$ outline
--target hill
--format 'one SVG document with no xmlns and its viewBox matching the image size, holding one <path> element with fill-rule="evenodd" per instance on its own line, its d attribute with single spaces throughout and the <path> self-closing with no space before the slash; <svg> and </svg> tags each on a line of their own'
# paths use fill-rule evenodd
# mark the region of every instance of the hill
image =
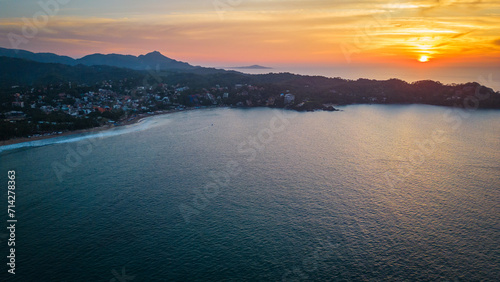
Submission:
<svg viewBox="0 0 500 282">
<path fill-rule="evenodd" d="M 105 80 L 113 80 L 131 77 L 140 77 L 145 76 L 143 72 L 122 68 L 107 66 L 89 66 L 79 65 L 73 66 L 57 63 L 42 63 L 23 59 L 4 57 L 0 57 L 0 68 L 2 71 L 0 77 L 0 87 L 10 87 L 16 85 L 44 85 L 58 83 L 65 83 L 71 81 L 76 83 L 91 84 Z"/>
<path fill-rule="evenodd" d="M 35 53 L 23 50 L 12 49 L 0 48 L 0 56 L 4 56 L 6 57 L 24 59 L 44 63 L 57 63 L 69 65 L 76 65 L 75 59 L 66 56 L 62 56 L 51 53 Z"/>
<path fill-rule="evenodd" d="M 162 84 L 187 86 L 191 89 L 189 93 L 194 94 L 206 93 L 210 89 L 217 87 L 224 87 L 238 94 L 238 101 L 230 99 L 229 104 L 235 104 L 241 102 L 254 106 L 266 105 L 270 98 L 277 100 L 275 96 L 285 93 L 293 93 L 296 103 L 304 105 L 301 109 L 308 110 L 320 108 L 324 104 L 361 104 L 365 103 L 384 104 L 423 104 L 464 107 L 466 102 L 477 96 L 486 98 L 481 100 L 478 106 L 482 108 L 500 108 L 500 93 L 494 91 L 475 82 L 461 84 L 445 85 L 437 81 L 428 80 L 409 83 L 398 79 L 380 80 L 361 79 L 355 80 L 317 76 L 306 76 L 287 73 L 275 73 L 255 75 L 245 74 L 234 71 L 223 71 L 214 69 L 198 68 L 165 71 L 139 70 L 102 65 L 85 65 L 81 64 L 73 66 L 64 64 L 36 62 L 18 58 L 0 57 L 0 87 L 7 88 L 14 86 L 41 86 L 50 84 L 61 83 L 85 84 L 90 85 L 108 80 L 116 81 L 126 79 L 134 81 L 136 87 Z M 140 58 L 142 62 L 154 62 L 156 58 L 163 58 L 161 54 L 153 52 Z M 242 86 L 251 86 L 248 91 L 237 91 Z M 133 56 L 123 60 L 135 60 Z M 296 104 L 289 107 L 296 108 Z"/>
<path fill-rule="evenodd" d="M 129 55 L 111 54 L 108 55 L 98 54 L 89 55 L 79 59 L 75 60 L 75 63 L 91 66 L 98 65 L 103 65 L 112 66 L 137 70 L 149 70 L 153 69 L 168 70 L 194 70 L 198 68 L 187 63 L 174 60 L 167 57 L 156 51 L 144 55 L 136 56 Z"/>
<path fill-rule="evenodd" d="M 74 59 L 67 56 L 62 56 L 51 53 L 35 53 L 23 50 L 0 48 L 0 56 L 29 60 L 42 63 L 54 63 L 63 64 L 71 66 L 75 66 L 80 64 L 88 66 L 93 66 L 102 65 L 139 70 L 188 71 L 198 73 L 203 73 L 224 72 L 224 70 L 194 66 L 187 63 L 175 60 L 167 57 L 156 51 L 143 55 L 137 56 L 117 54 L 96 54 L 88 55 L 79 59 Z"/>
</svg>

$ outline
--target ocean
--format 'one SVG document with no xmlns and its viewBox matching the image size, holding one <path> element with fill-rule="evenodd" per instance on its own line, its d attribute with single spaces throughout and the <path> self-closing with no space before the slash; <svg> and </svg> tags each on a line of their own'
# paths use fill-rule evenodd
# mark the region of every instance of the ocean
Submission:
<svg viewBox="0 0 500 282">
<path fill-rule="evenodd" d="M 28 146 L 0 147 L 0 165 L 5 199 L 0 214 L 5 226 L 0 234 L 3 269 L 0 281 L 384 281 L 451 281 L 498 281 L 500 269 L 500 110 L 469 111 L 426 105 L 352 105 L 342 107 L 340 112 L 299 112 L 268 108 L 236 109 L 224 108 L 196 110 L 152 117 L 134 125 L 96 134 L 59 137 Z M 10 274 L 7 220 L 7 171 L 15 171 L 16 190 L 15 275 Z"/>
</svg>

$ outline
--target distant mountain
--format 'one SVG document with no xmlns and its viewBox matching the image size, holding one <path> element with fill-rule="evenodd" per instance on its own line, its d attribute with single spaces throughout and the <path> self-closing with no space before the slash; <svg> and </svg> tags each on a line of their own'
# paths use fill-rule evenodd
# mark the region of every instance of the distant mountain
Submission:
<svg viewBox="0 0 500 282">
<path fill-rule="evenodd" d="M 369 103 L 382 104 L 425 104 L 447 106 L 472 106 L 465 103 L 473 97 L 482 97 L 479 107 L 500 109 L 500 93 L 476 83 L 444 85 L 436 81 L 427 80 L 410 83 L 397 79 L 383 80 L 384 81 L 366 79 L 350 80 L 317 76 L 305 76 L 288 73 L 277 73 L 254 75 L 233 71 L 223 71 L 205 68 L 194 68 L 195 71 L 165 71 L 159 72 L 157 77 L 152 75 L 149 71 L 115 67 L 102 65 L 96 66 L 88 66 L 81 64 L 74 66 L 63 64 L 37 62 L 25 59 L 4 57 L 0 58 L 0 108 L 2 96 L 8 95 L 6 89 L 16 86 L 38 86 L 52 84 L 73 82 L 80 84 L 94 85 L 105 80 L 117 81 L 127 79 L 128 83 L 135 86 L 144 86 L 151 83 L 162 83 L 170 85 L 183 85 L 203 92 L 217 85 L 228 87 L 228 91 L 237 91 L 235 85 L 257 85 L 262 86 L 264 90 L 254 96 L 233 95 L 232 103 L 251 101 L 253 106 L 264 106 L 269 97 L 277 97 L 286 89 L 295 95 L 295 101 L 299 101 L 292 108 L 302 111 L 322 109 L 324 104 L 365 104 Z M 155 61 L 154 56 L 160 56 L 155 53 L 141 57 L 140 61 L 145 62 L 150 58 Z M 117 56 L 121 59 L 134 61 L 133 57 Z M 186 95 L 179 100 L 189 100 Z M 100 58 L 114 58 L 106 56 Z"/>
<path fill-rule="evenodd" d="M 271 67 L 267 67 L 258 65 L 250 65 L 252 66 L 248 66 L 232 67 L 229 68 L 233 69 L 272 69 Z"/>
<path fill-rule="evenodd" d="M 181 70 L 185 71 L 190 70 L 202 70 L 202 67 L 196 67 L 184 62 L 177 61 L 164 56 L 160 52 L 155 51 L 145 55 L 138 56 L 115 54 L 92 54 L 79 59 L 75 59 L 65 56 L 61 56 L 50 53 L 35 53 L 23 50 L 0 48 L 0 56 L 15 58 L 25 59 L 43 63 L 56 63 L 75 66 L 76 65 L 81 64 L 89 66 L 102 65 L 133 69 L 136 70 Z"/>
<path fill-rule="evenodd" d="M 5 56 L 5 57 L 25 59 L 38 62 L 45 63 L 57 63 L 69 65 L 76 65 L 75 59 L 65 56 L 61 56 L 51 53 L 35 53 L 23 50 L 0 48 L 0 56 Z"/>
<path fill-rule="evenodd" d="M 137 70 L 193 70 L 197 68 L 187 63 L 174 60 L 164 56 L 156 51 L 145 55 L 141 55 L 137 57 L 130 55 L 110 54 L 106 55 L 100 54 L 95 54 L 86 56 L 80 59 L 75 60 L 77 64 L 81 64 L 90 66 L 95 65 L 105 65 L 132 69 Z"/>
<path fill-rule="evenodd" d="M 75 66 L 71 66 L 66 64 L 52 63 L 44 63 L 23 59 L 0 56 L 0 68 L 1 72 L 0 79 L 0 87 L 8 87 L 16 85 L 44 85 L 54 83 L 66 83 L 69 81 L 80 83 L 91 84 L 105 80 L 112 80 L 128 78 L 138 78 L 146 76 L 144 72 L 130 69 L 107 66 L 87 66 L 80 64 Z"/>
</svg>

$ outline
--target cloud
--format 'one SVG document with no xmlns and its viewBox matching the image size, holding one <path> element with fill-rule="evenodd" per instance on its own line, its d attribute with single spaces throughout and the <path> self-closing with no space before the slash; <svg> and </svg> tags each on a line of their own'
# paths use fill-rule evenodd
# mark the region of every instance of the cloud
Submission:
<svg viewBox="0 0 500 282">
<path fill-rule="evenodd" d="M 127 53 L 138 55 L 153 50 L 159 50 L 183 60 L 232 60 L 240 58 L 256 59 L 335 61 L 345 59 L 340 47 L 343 43 L 355 47 L 356 55 L 378 58 L 387 53 L 396 54 L 402 57 L 425 52 L 459 59 L 461 48 L 474 45 L 478 57 L 498 51 L 492 44 L 499 47 L 500 19 L 496 13 L 500 8 L 500 3 L 484 0 L 476 4 L 477 9 L 468 9 L 467 1 L 445 0 L 405 0 L 392 4 L 379 0 L 354 1 L 332 0 L 252 0 L 236 1 L 220 0 L 224 3 L 232 3 L 223 13 L 223 19 L 217 12 L 212 1 L 198 0 L 189 3 L 170 0 L 163 1 L 161 7 L 155 7 L 151 1 L 137 2 L 129 11 L 126 4 L 116 8 L 95 0 L 74 3 L 49 21 L 28 44 L 19 47 L 39 51 L 52 51 L 65 49 L 64 54 L 76 56 L 94 52 L 122 49 Z M 0 46 L 8 47 L 7 35 L 10 31 L 20 35 L 24 24 L 20 16 L 0 17 Z M 423 9 L 436 6 L 423 13 Z"/>
<path fill-rule="evenodd" d="M 462 37 L 471 33 L 475 31 L 468 31 L 470 32 L 466 32 L 455 35 L 451 37 L 453 39 L 457 38 Z"/>
</svg>

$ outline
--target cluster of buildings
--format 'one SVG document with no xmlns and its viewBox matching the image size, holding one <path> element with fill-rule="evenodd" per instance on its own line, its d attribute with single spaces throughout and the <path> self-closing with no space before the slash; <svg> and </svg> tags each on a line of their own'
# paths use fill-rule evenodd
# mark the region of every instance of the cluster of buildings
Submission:
<svg viewBox="0 0 500 282">
<path fill-rule="evenodd" d="M 234 105 L 243 106 L 273 106 L 280 95 L 263 99 L 252 100 L 254 96 L 260 97 L 257 93 L 262 93 L 265 89 L 261 87 L 243 84 L 237 84 L 230 88 L 217 85 L 207 89 L 192 90 L 188 85 L 174 85 L 160 84 L 153 86 L 140 86 L 125 88 L 114 85 L 109 81 L 105 81 L 93 90 L 89 87 L 79 86 L 73 89 L 70 84 L 50 87 L 24 89 L 17 87 L 19 92 L 12 95 L 10 105 L 1 105 L 10 110 L 2 113 L 3 119 L 14 122 L 25 119 L 29 116 L 26 109 L 38 109 L 47 114 L 54 112 L 61 112 L 76 118 L 87 118 L 94 113 L 117 112 L 123 111 L 124 114 L 149 113 L 166 110 L 182 110 L 186 107 L 209 106 L 221 106 L 228 105 L 231 97 Z M 285 104 L 290 104 L 294 102 L 295 98 L 291 93 L 281 94 L 281 98 L 285 100 Z M 79 94 L 76 90 L 83 90 Z"/>
<path fill-rule="evenodd" d="M 116 111 L 121 110 L 125 112 L 146 112 L 160 108 L 172 108 L 174 109 L 181 105 L 177 102 L 179 94 L 189 89 L 187 86 L 169 89 L 166 85 L 159 85 L 153 92 L 151 87 L 138 86 L 132 89 L 118 92 L 112 89 L 112 85 L 107 81 L 106 87 L 98 89 L 94 91 L 89 91 L 79 94 L 68 94 L 75 91 L 61 91 L 55 94 L 54 89 L 40 88 L 33 88 L 24 92 L 16 93 L 12 95 L 12 101 L 8 104 L 2 104 L 3 108 L 11 109 L 11 111 L 3 112 L 4 118 L 12 121 L 21 120 L 27 117 L 26 112 L 30 109 L 38 109 L 47 114 L 54 112 L 63 112 L 74 117 L 84 117 L 95 112 L 103 113 L 109 111 Z"/>
</svg>

